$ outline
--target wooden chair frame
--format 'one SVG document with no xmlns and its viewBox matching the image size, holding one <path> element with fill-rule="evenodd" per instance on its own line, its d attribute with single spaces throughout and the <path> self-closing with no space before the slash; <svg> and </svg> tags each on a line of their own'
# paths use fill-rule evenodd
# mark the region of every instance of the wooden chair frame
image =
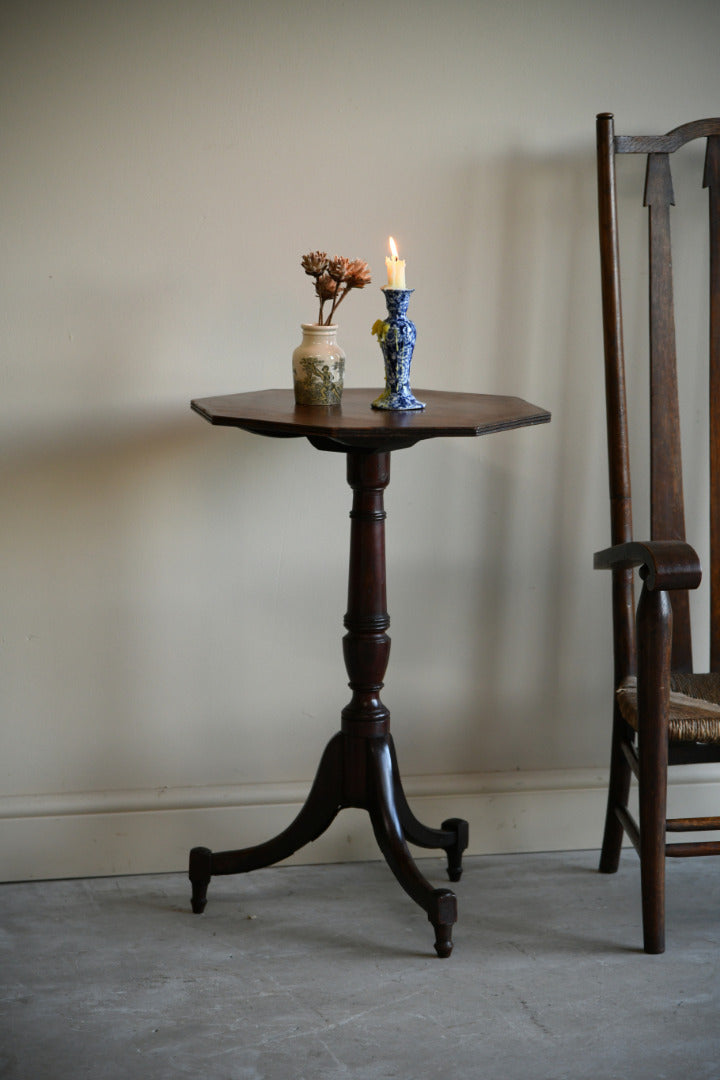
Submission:
<svg viewBox="0 0 720 1080">
<path fill-rule="evenodd" d="M 665 856 L 720 854 L 720 841 L 668 843 L 666 832 L 720 830 L 720 817 L 666 819 L 668 765 L 720 760 L 719 744 L 670 741 L 668 724 L 671 673 L 693 671 L 688 591 L 699 586 L 702 572 L 697 554 L 685 539 L 670 233 L 670 206 L 674 204 L 669 156 L 693 139 L 707 139 L 704 182 L 710 193 L 710 450 L 711 672 L 720 672 L 720 118 L 694 121 L 660 136 L 615 136 L 613 114 L 603 113 L 597 116 L 597 162 L 612 547 L 595 554 L 594 567 L 612 570 L 615 690 L 637 676 L 637 731 L 623 718 L 615 695 L 610 777 L 606 820 L 599 871 L 609 874 L 617 870 L 624 832 L 640 854 L 644 943 L 646 953 L 665 951 Z M 640 543 L 633 536 L 615 168 L 617 154 L 647 154 L 645 201 L 649 217 L 650 314 L 651 539 Z M 628 812 L 628 799 L 632 773 L 639 780 L 639 823 Z M 638 566 L 643 583 L 639 603 L 635 610 L 633 570 Z"/>
</svg>

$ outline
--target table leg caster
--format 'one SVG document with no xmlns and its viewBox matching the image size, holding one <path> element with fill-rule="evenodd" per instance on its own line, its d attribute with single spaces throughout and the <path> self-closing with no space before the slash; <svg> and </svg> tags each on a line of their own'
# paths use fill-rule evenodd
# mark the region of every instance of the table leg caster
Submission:
<svg viewBox="0 0 720 1080">
<path fill-rule="evenodd" d="M 189 877 L 192 887 L 191 905 L 193 913 L 199 914 L 204 911 L 207 900 L 207 889 L 212 876 L 211 866 L 212 854 L 210 849 L 203 847 L 196 847 L 191 850 L 189 860 Z"/>
<path fill-rule="evenodd" d="M 452 882 L 458 882 L 462 875 L 462 855 L 469 843 L 469 828 L 467 820 L 453 818 L 442 821 L 441 829 L 455 834 L 455 843 L 446 849 L 448 878 Z"/>
<path fill-rule="evenodd" d="M 450 956 L 453 948 L 452 935 L 452 927 L 441 925 L 435 927 L 436 935 L 434 946 L 436 953 L 439 958 L 446 958 Z"/>
<path fill-rule="evenodd" d="M 434 947 L 438 958 L 446 958 L 450 956 L 453 948 L 452 935 L 452 928 L 457 919 L 457 902 L 455 894 L 448 890 L 439 889 L 434 891 L 434 910 L 427 916 L 432 924 L 435 931 L 435 940 Z"/>
</svg>

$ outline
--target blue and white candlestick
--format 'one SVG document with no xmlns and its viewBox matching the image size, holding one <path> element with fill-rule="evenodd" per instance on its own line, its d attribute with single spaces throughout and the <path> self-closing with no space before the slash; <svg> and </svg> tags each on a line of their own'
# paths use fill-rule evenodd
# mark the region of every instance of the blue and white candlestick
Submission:
<svg viewBox="0 0 720 1080">
<path fill-rule="evenodd" d="M 401 289 L 383 288 L 388 314 L 386 320 L 377 320 L 372 331 L 377 336 L 383 353 L 385 369 L 385 391 L 371 404 L 374 409 L 390 411 L 424 410 L 425 405 L 413 396 L 410 386 L 410 368 L 416 337 L 415 325 L 406 315 L 412 289 Z"/>
</svg>

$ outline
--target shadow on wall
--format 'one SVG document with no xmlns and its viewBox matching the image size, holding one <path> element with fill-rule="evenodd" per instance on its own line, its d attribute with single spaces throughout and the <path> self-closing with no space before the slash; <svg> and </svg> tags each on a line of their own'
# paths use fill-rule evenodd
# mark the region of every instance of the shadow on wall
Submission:
<svg viewBox="0 0 720 1080">
<path fill-rule="evenodd" d="M 592 552 L 609 542 L 601 315 L 594 148 L 554 157 L 520 154 L 468 168 L 457 212 L 465 224 L 464 293 L 478 299 L 458 312 L 458 355 L 465 359 L 461 378 L 466 389 L 518 395 L 552 410 L 550 427 L 520 431 L 444 447 L 434 464 L 445 509 L 426 542 L 437 552 L 431 580 L 425 583 L 428 609 L 440 614 L 447 603 L 453 615 L 436 614 L 425 644 L 425 656 L 439 655 L 458 637 L 457 626 L 467 627 L 467 639 L 453 652 L 458 671 L 451 711 L 464 727 L 464 740 L 455 741 L 448 769 L 512 769 L 604 765 L 607 753 L 608 691 L 611 677 L 609 589 L 592 568 Z M 455 517 L 470 505 L 476 545 L 470 555 L 447 534 Z M 420 553 L 411 575 L 420 573 Z"/>
<path fill-rule="evenodd" d="M 456 745 L 456 766 L 481 768 L 484 759 L 503 769 L 606 764 L 611 668 L 609 579 L 592 570 L 592 553 L 609 543 L 603 359 L 594 150 L 552 158 L 518 154 L 495 165 L 469 170 L 467 203 L 459 210 L 470 224 L 465 262 L 471 292 L 483 300 L 465 309 L 460 355 L 479 359 L 463 373 L 468 388 L 518 394 L 552 410 L 551 428 L 517 432 L 483 442 L 479 462 L 468 465 L 473 446 L 462 446 L 462 469 L 447 459 L 445 474 L 456 481 L 455 499 L 476 501 L 478 550 L 475 565 L 438 565 L 433 607 L 440 603 L 442 591 L 464 604 L 462 587 L 473 581 L 474 610 L 467 613 L 473 641 L 466 651 L 465 702 L 455 702 L 466 723 L 465 746 Z M 697 203 L 692 225 L 682 224 L 677 293 L 681 404 L 685 403 L 684 453 L 689 481 L 689 528 L 704 538 L 707 525 L 707 479 L 691 466 L 699 458 L 705 471 L 707 358 L 705 351 L 707 280 L 704 193 L 698 188 L 696 168 L 683 162 L 677 166 L 676 188 L 694 185 L 682 196 Z M 647 225 L 642 203 L 644 159 L 633 159 L 618 185 L 620 214 L 633 217 L 620 254 L 626 282 L 624 300 L 631 431 L 638 431 L 632 447 L 634 472 L 643 491 L 647 474 Z M 486 292 L 478 275 L 481 247 L 491 243 L 496 273 Z M 702 610 L 697 620 L 701 642 L 708 638 Z M 640 506 L 637 529 L 646 529 L 647 508 Z M 694 315 L 686 324 L 679 312 L 689 309 Z"/>
<path fill-rule="evenodd" d="M 188 781 L 181 760 L 201 750 L 209 730 L 202 722 L 202 703 L 223 659 L 224 630 L 217 623 L 211 598 L 219 558 L 219 537 L 228 531 L 239 545 L 243 542 L 235 508 L 225 496 L 229 486 L 215 481 L 238 467 L 188 410 L 184 415 L 118 423 L 111 431 L 76 428 L 51 440 L 27 441 L 13 454 L 6 451 L 0 473 L 4 526 L 0 543 L 6 575 L 3 602 L 3 699 L 12 723 L 4 729 L 0 790 L 6 795 L 30 790 L 71 791 L 153 786 Z M 249 495 L 262 512 L 262 481 L 271 453 L 254 457 L 252 440 L 242 450 L 250 480 Z"/>
<path fill-rule="evenodd" d="M 409 598 L 413 580 L 422 579 L 426 609 L 432 613 L 423 643 L 414 638 L 417 652 L 431 659 L 412 709 L 427 717 L 427 738 L 433 729 L 427 705 L 443 662 L 456 667 L 449 696 L 437 703 L 464 731 L 464 738 L 449 741 L 447 771 L 471 770 L 555 767 L 606 756 L 605 739 L 577 725 L 578 704 L 588 685 L 578 679 L 576 659 L 583 649 L 597 652 L 597 634 L 586 618 L 593 545 L 604 528 L 604 417 L 597 407 L 602 386 L 599 308 L 594 158 L 587 149 L 555 159 L 521 154 L 469 167 L 456 188 L 465 195 L 454 203 L 466 245 L 461 261 L 464 301 L 456 313 L 456 371 L 463 390 L 518 395 L 552 410 L 551 426 L 417 449 L 431 490 L 438 491 L 438 515 L 428 523 L 419 511 L 415 530 L 424 537 L 422 551 L 415 546 L 402 590 Z M 409 670 L 413 658 L 400 645 L 399 620 L 395 619 L 394 663 L 402 651 Z M 474 538 L 457 537 L 453 522 L 462 521 Z M 443 343 L 439 335 L 426 351 L 442 353 Z M 427 547 L 433 549 L 432 572 L 428 573 Z M 598 693 L 605 672 L 593 674 Z"/>
</svg>

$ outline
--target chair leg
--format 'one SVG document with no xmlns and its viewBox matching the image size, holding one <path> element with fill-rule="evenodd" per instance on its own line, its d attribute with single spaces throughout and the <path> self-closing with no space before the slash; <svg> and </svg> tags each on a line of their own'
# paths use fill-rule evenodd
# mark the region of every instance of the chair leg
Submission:
<svg viewBox="0 0 720 1080">
<path fill-rule="evenodd" d="M 665 950 L 665 852 L 668 752 L 668 724 L 670 661 L 672 638 L 672 610 L 668 594 L 661 591 L 650 591 L 644 586 L 638 607 L 638 725 L 640 847 L 644 948 L 647 953 L 658 954 Z"/>
<path fill-rule="evenodd" d="M 630 766 L 622 750 L 622 744 L 629 738 L 629 727 L 622 717 L 616 704 L 614 710 L 613 730 L 611 752 L 610 773 L 605 823 L 599 867 L 599 872 L 609 874 L 617 872 L 623 840 L 623 827 L 616 813 L 617 808 L 627 810 L 631 779 L 631 771 Z"/>
<path fill-rule="evenodd" d="M 650 954 L 659 954 L 665 952 L 665 850 L 666 828 L 667 756 L 667 742 L 665 746 L 665 762 L 661 748 L 648 747 L 646 736 L 645 745 L 640 748 L 640 771 L 638 788 L 639 798 L 640 850 L 644 951 Z"/>
<path fill-rule="evenodd" d="M 649 954 L 662 954 L 665 950 L 665 886 L 664 813 L 661 821 L 656 820 L 650 823 L 646 814 L 641 815 L 642 820 L 641 829 L 641 876 L 642 898 L 643 936 L 644 951 Z M 658 829 L 662 844 L 657 846 Z"/>
</svg>

